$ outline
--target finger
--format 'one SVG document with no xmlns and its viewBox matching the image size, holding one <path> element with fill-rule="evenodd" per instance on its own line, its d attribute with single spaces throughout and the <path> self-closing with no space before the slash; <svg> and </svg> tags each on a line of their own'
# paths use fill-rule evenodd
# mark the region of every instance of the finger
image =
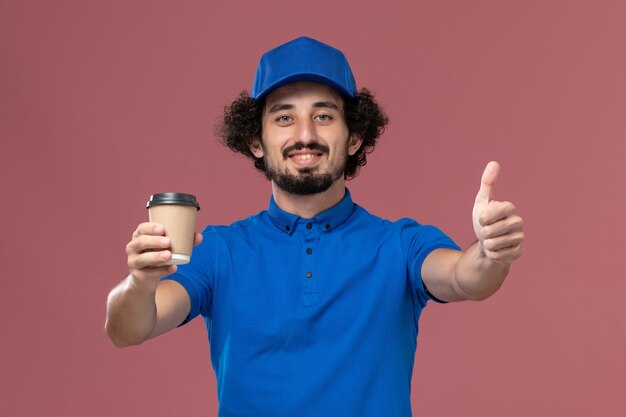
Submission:
<svg viewBox="0 0 626 417">
<path fill-rule="evenodd" d="M 132 236 L 133 240 L 134 239 L 142 235 L 164 235 L 164 229 L 162 225 L 157 223 L 150 222 L 146 222 L 140 224 L 135 231 Z"/>
<path fill-rule="evenodd" d="M 494 252 L 495 251 L 499 251 L 503 249 L 517 246 L 521 244 L 524 237 L 522 232 L 517 232 L 493 238 L 485 239 L 483 242 L 483 246 L 486 250 Z"/>
<path fill-rule="evenodd" d="M 493 200 L 493 188 L 498 178 L 500 169 L 500 165 L 496 161 L 492 161 L 487 164 L 481 178 L 481 184 L 478 192 L 476 196 L 476 202 L 488 203 L 489 201 Z"/>
<path fill-rule="evenodd" d="M 163 250 L 161 251 L 156 251 L 134 254 L 128 257 L 128 264 L 129 270 L 142 270 L 146 268 L 150 268 L 161 267 L 172 258 L 172 253 L 168 250 Z"/>
<path fill-rule="evenodd" d="M 200 244 L 203 240 L 203 235 L 200 233 L 195 233 L 194 238 L 194 246 L 196 246 Z"/>
<path fill-rule="evenodd" d="M 134 254 L 139 254 L 148 251 L 158 251 L 169 248 L 171 244 L 171 239 L 167 237 L 161 236 L 145 235 L 141 235 L 134 239 L 127 244 L 126 251 L 127 255 L 130 256 Z"/>
<path fill-rule="evenodd" d="M 485 250 L 485 254 L 488 259 L 494 262 L 509 264 L 521 257 L 523 253 L 523 244 L 521 244 L 516 246 L 504 248 L 497 251 L 493 251 Z"/>
<path fill-rule="evenodd" d="M 513 215 L 505 218 L 483 227 L 481 233 L 484 239 L 492 238 L 510 233 L 519 232 L 523 231 L 524 227 L 523 221 L 521 217 L 517 215 Z"/>
<path fill-rule="evenodd" d="M 516 208 L 512 203 L 508 202 L 496 202 L 492 201 L 482 212 L 479 217 L 479 222 L 482 226 L 486 226 L 494 223 L 498 221 L 514 215 L 516 212 Z"/>
</svg>

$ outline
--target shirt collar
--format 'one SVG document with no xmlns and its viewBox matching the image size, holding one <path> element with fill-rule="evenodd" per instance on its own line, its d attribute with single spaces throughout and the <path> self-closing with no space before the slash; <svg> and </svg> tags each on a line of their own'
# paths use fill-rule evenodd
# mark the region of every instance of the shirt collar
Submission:
<svg viewBox="0 0 626 417">
<path fill-rule="evenodd" d="M 346 187 L 344 196 L 341 201 L 334 206 L 319 214 L 311 219 L 304 220 L 299 223 L 311 222 L 318 223 L 324 230 L 329 231 L 334 229 L 344 223 L 354 211 L 354 205 L 349 191 Z M 269 203 L 268 212 L 272 223 L 279 229 L 291 235 L 295 229 L 297 224 L 301 217 L 283 210 L 278 206 L 272 196 Z"/>
</svg>

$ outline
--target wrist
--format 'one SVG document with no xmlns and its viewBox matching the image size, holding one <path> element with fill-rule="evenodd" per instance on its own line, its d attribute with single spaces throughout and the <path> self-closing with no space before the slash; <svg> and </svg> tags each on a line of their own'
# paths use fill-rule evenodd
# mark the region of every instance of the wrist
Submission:
<svg viewBox="0 0 626 417">
<path fill-rule="evenodd" d="M 154 294 L 158 285 L 159 279 L 153 279 L 139 278 L 134 275 L 130 273 L 127 278 L 127 289 L 132 292 L 146 294 Z"/>
</svg>

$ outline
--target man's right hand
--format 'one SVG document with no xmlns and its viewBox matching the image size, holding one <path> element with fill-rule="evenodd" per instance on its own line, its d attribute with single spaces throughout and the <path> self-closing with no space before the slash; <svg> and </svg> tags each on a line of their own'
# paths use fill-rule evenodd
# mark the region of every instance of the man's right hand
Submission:
<svg viewBox="0 0 626 417">
<path fill-rule="evenodd" d="M 126 245 L 126 251 L 128 258 L 128 268 L 133 280 L 131 284 L 140 289 L 153 290 L 158 283 L 161 277 L 174 273 L 176 270 L 176 265 L 162 265 L 171 259 L 172 254 L 170 250 L 171 240 L 165 236 L 165 231 L 163 226 L 159 224 L 146 222 L 140 224 L 132 235 L 132 240 Z"/>
<path fill-rule="evenodd" d="M 132 279 L 131 285 L 135 286 L 137 289 L 154 290 L 161 277 L 175 273 L 177 269 L 177 265 L 162 265 L 171 259 L 172 254 L 169 249 L 171 245 L 171 240 L 165 236 L 165 231 L 162 225 L 155 223 L 146 222 L 140 224 L 132 235 L 132 240 L 126 245 L 126 251 L 128 258 L 128 266 Z M 194 246 L 198 245 L 202 240 L 202 235 L 199 233 L 195 233 L 194 240 Z"/>
</svg>

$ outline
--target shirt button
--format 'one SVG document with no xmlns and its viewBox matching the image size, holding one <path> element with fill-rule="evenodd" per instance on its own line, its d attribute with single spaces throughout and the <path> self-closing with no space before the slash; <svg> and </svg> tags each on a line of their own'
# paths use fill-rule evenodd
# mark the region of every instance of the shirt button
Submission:
<svg viewBox="0 0 626 417">
<path fill-rule="evenodd" d="M 305 274 L 307 278 L 311 278 L 312 277 L 312 273 L 310 272 L 306 272 L 306 274 Z"/>
<path fill-rule="evenodd" d="M 326 224 L 325 227 L 326 230 L 330 230 L 331 228 L 330 224 Z"/>
<path fill-rule="evenodd" d="M 312 229 L 313 226 L 312 223 L 307 223 L 306 226 L 307 229 Z"/>
<path fill-rule="evenodd" d="M 310 248 L 307 248 L 306 251 L 307 254 L 312 254 L 313 252 L 314 251 Z"/>
<path fill-rule="evenodd" d="M 286 227 L 285 225 L 285 230 L 289 232 L 291 228 L 290 227 L 288 224 Z"/>
</svg>

